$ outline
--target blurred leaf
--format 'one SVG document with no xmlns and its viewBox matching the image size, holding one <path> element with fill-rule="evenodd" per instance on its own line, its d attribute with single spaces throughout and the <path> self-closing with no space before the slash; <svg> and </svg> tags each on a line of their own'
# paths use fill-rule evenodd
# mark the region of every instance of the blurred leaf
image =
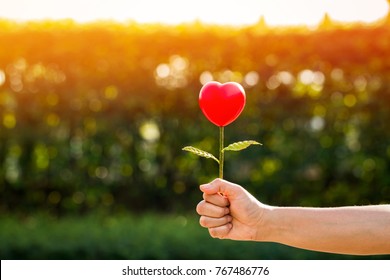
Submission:
<svg viewBox="0 0 390 280">
<path fill-rule="evenodd" d="M 219 164 L 219 160 L 216 157 L 209 153 L 194 147 L 190 146 L 187 146 L 182 149 L 185 151 L 187 151 L 195 154 L 201 157 L 210 158 L 214 160 Z"/>
<path fill-rule="evenodd" d="M 242 141 L 233 143 L 223 149 L 223 151 L 239 151 L 247 148 L 252 145 L 262 145 L 262 144 L 252 140 L 245 140 L 247 141 Z"/>
</svg>

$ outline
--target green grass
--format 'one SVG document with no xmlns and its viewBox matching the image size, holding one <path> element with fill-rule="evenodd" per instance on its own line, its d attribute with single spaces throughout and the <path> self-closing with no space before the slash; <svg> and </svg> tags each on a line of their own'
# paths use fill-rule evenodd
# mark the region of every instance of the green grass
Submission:
<svg viewBox="0 0 390 280">
<path fill-rule="evenodd" d="M 0 259 L 347 259 L 357 257 L 311 252 L 273 243 L 242 242 L 214 239 L 209 236 L 207 230 L 200 227 L 198 223 L 198 216 L 191 214 L 184 216 L 150 214 L 113 216 L 101 215 L 91 215 L 76 217 L 66 217 L 58 219 L 45 215 L 38 214 L 22 218 L 14 216 L 0 217 Z"/>
</svg>

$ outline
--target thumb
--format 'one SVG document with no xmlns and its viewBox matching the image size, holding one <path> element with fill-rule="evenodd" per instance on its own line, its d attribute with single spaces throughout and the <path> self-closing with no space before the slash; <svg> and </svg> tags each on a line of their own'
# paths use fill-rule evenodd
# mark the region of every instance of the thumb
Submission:
<svg viewBox="0 0 390 280">
<path fill-rule="evenodd" d="M 206 194 L 210 195 L 219 193 L 227 198 L 232 198 L 236 196 L 240 191 L 241 187 L 237 185 L 222 179 L 218 178 L 207 184 L 204 184 L 200 186 L 200 190 Z"/>
</svg>

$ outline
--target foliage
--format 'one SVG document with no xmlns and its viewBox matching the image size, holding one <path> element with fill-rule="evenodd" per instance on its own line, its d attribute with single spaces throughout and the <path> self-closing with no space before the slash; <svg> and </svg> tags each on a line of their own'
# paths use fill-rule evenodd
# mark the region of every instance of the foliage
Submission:
<svg viewBox="0 0 390 280">
<path fill-rule="evenodd" d="M 240 118 L 226 129 L 226 138 L 229 143 L 243 139 L 254 139 L 264 144 L 261 149 L 229 154 L 225 170 L 225 178 L 243 185 L 268 204 L 326 206 L 390 202 L 390 196 L 390 87 L 390 28 L 388 24 L 305 30 L 263 29 L 256 25 L 243 28 L 205 26 L 198 24 L 173 26 L 103 23 L 79 25 L 69 21 L 20 24 L 2 21 L 0 31 L 0 212 L 4 214 L 15 212 L 19 213 L 40 210 L 57 215 L 86 213 L 99 210 L 113 213 L 152 210 L 176 212 L 193 209 L 201 197 L 197 186 L 214 178 L 218 168 L 213 162 L 191 156 L 180 149 L 190 144 L 208 151 L 217 150 L 215 127 L 204 118 L 198 107 L 198 93 L 202 84 L 210 79 L 239 82 L 246 88 L 247 104 Z"/>
<path fill-rule="evenodd" d="M 123 215 L 119 216 L 92 215 L 77 217 L 66 217 L 58 220 L 43 214 L 21 217 L 0 218 L 0 223 L 3 227 L 0 232 L 0 259 L 145 259 L 382 259 L 389 256 L 381 256 L 361 257 L 321 253 L 291 248 L 286 246 L 270 243 L 238 242 L 210 238 L 206 229 L 201 228 L 197 222 L 197 218 L 193 215 L 166 216 L 151 214 L 136 216 Z"/>
<path fill-rule="evenodd" d="M 213 155 L 207 152 L 201 150 L 194 147 L 188 146 L 187 146 L 182 149 L 185 151 L 187 151 L 192 153 L 196 155 L 201 157 L 208 158 L 215 160 L 218 164 L 220 163 L 218 159 Z"/>
<path fill-rule="evenodd" d="M 262 145 L 256 141 L 250 140 L 244 140 L 246 141 L 241 141 L 233 143 L 224 148 L 223 147 L 223 151 L 239 151 L 243 150 L 252 145 Z"/>
</svg>

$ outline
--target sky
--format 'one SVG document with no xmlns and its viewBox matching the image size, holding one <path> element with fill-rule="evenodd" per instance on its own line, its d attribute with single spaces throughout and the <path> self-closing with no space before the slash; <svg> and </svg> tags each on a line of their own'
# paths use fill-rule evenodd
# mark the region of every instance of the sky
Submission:
<svg viewBox="0 0 390 280">
<path fill-rule="evenodd" d="M 334 20 L 346 22 L 373 22 L 387 15 L 389 6 L 386 0 L 60 0 L 0 0 L 0 18 L 12 19 L 20 21 L 50 19 L 73 19 L 78 22 L 87 22 L 101 20 L 111 20 L 122 22 L 132 20 L 142 23 L 156 23 L 175 24 L 199 20 L 205 23 L 236 25 L 248 25 L 257 23 L 262 15 L 267 24 L 272 26 L 303 25 L 313 26 L 318 24 L 326 12 Z"/>
</svg>

